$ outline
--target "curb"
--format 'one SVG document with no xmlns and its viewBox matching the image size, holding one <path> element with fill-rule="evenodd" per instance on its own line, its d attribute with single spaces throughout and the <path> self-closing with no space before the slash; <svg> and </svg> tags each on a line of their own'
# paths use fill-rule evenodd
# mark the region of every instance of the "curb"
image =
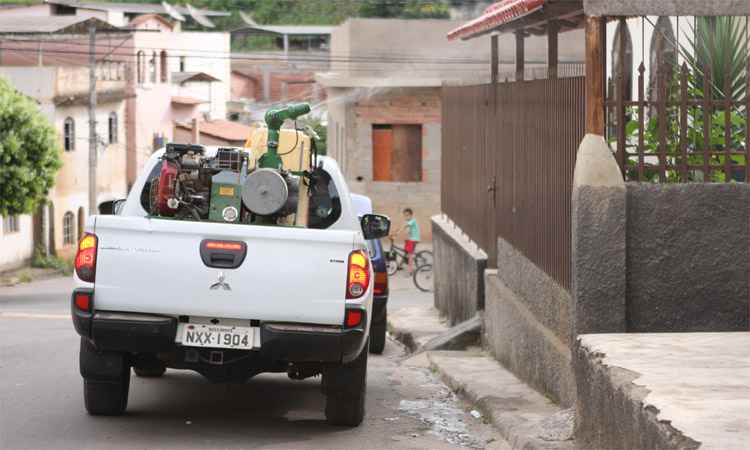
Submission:
<svg viewBox="0 0 750 450">
<path fill-rule="evenodd" d="M 23 284 L 50 279 L 58 277 L 65 276 L 64 270 L 60 269 L 56 269 L 39 273 L 36 275 L 32 276 L 31 280 L 27 282 L 22 282 L 19 276 L 13 276 L 6 279 L 2 278 L 4 274 L 0 274 L 0 287 L 12 287 L 21 284 Z"/>
<path fill-rule="evenodd" d="M 499 413 L 492 403 L 496 400 L 489 396 L 483 396 L 472 388 L 470 384 L 460 382 L 448 373 L 435 361 L 430 352 L 426 353 L 431 368 L 439 374 L 441 380 L 447 385 L 459 396 L 473 405 L 494 426 L 513 449 L 534 450 L 572 450 L 576 448 L 573 440 L 545 440 L 539 437 L 539 423 L 529 423 L 519 416 L 524 412 L 519 410 L 519 414 Z"/>
<path fill-rule="evenodd" d="M 419 347 L 414 338 L 413 334 L 409 330 L 397 327 L 389 319 L 387 322 L 387 329 L 393 338 L 405 346 L 410 354 L 418 352 Z"/>
<path fill-rule="evenodd" d="M 431 369 L 435 371 L 446 385 L 460 397 L 467 401 L 485 417 L 513 449 L 532 450 L 575 450 L 575 441 L 569 440 L 544 439 L 540 436 L 547 422 L 552 421 L 549 428 L 553 428 L 555 423 L 569 420 L 570 410 L 564 410 L 547 418 L 542 422 L 531 422 L 524 417 L 524 411 L 520 410 L 515 413 L 507 412 L 496 406 L 499 399 L 491 396 L 483 395 L 468 383 L 461 382 L 446 371 L 438 364 L 430 351 L 425 351 Z M 387 328 L 392 337 L 404 345 L 412 357 L 422 349 L 415 338 L 414 333 L 408 329 L 400 327 L 389 320 Z"/>
</svg>

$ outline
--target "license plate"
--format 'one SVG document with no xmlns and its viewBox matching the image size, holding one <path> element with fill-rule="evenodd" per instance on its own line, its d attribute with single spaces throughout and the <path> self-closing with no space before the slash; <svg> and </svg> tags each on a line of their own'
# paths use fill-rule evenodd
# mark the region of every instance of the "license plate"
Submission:
<svg viewBox="0 0 750 450">
<path fill-rule="evenodd" d="M 187 324 L 183 329 L 181 342 L 183 346 L 220 348 L 241 349 L 252 349 L 254 345 L 254 328 L 248 327 L 240 327 L 215 325 Z"/>
</svg>

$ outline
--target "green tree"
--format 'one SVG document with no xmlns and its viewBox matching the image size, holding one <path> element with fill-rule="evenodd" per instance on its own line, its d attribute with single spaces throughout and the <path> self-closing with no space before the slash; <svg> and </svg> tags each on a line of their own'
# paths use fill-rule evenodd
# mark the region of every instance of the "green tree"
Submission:
<svg viewBox="0 0 750 450">
<path fill-rule="evenodd" d="M 55 180 L 55 176 L 61 165 L 59 154 L 59 144 L 54 130 L 33 101 L 15 90 L 9 83 L 0 78 L 0 215 L 6 216 L 31 213 L 44 201 Z"/>
<path fill-rule="evenodd" d="M 384 0 L 364 0 L 359 9 L 359 16 L 364 17 L 398 18 L 411 19 L 425 19 L 429 18 L 438 19 L 444 19 L 450 17 L 449 5 L 443 0 L 408 0 L 404 1 Z"/>
</svg>

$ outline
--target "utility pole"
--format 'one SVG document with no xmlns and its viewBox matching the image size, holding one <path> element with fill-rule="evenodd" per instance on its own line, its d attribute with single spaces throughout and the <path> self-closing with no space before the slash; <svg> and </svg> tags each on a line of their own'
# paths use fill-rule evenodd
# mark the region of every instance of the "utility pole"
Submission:
<svg viewBox="0 0 750 450">
<path fill-rule="evenodd" d="M 96 177 L 97 163 L 97 150 L 96 117 L 97 96 L 96 87 L 96 53 L 95 49 L 96 35 L 96 28 L 93 23 L 89 28 L 89 101 L 88 105 L 89 121 L 89 209 L 89 215 L 97 214 L 97 181 Z"/>
</svg>

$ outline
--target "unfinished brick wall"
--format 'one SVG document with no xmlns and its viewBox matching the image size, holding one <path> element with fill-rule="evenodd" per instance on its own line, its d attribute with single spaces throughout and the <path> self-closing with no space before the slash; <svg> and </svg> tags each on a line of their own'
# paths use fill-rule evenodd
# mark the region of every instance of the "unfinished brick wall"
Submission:
<svg viewBox="0 0 750 450">
<path fill-rule="evenodd" d="M 423 240 L 431 240 L 430 217 L 440 212 L 441 96 L 441 88 L 378 88 L 369 90 L 365 94 L 353 96 L 345 108 L 331 110 L 329 140 L 329 147 L 334 146 L 332 153 L 338 156 L 352 191 L 371 197 L 376 211 L 391 216 L 396 226 L 401 226 L 403 222 L 401 211 L 406 207 L 412 208 L 420 225 Z M 415 143 L 407 135 L 404 145 L 411 149 L 421 145 L 419 161 L 402 161 L 398 151 L 393 151 L 388 158 L 382 158 L 390 163 L 389 181 L 376 181 L 375 173 L 385 172 L 387 168 L 375 166 L 374 161 L 381 158 L 374 158 L 373 145 L 380 147 L 378 139 L 373 137 L 373 131 L 377 135 L 384 125 L 392 125 L 396 129 L 403 125 L 421 126 L 421 140 Z M 418 170 L 421 181 L 402 181 L 416 179 L 403 175 Z M 337 137 L 338 129 L 345 135 Z M 343 92 L 336 95 L 347 95 L 351 93 Z"/>
</svg>

